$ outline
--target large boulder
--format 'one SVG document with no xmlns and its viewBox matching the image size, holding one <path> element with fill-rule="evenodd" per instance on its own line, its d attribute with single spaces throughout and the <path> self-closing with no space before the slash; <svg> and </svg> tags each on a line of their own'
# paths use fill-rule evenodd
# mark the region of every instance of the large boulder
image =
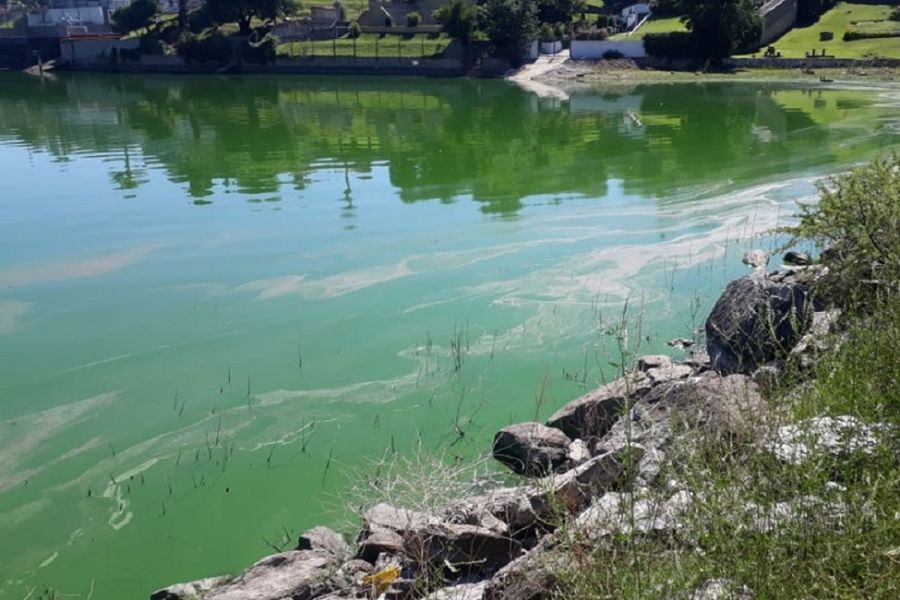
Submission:
<svg viewBox="0 0 900 600">
<path fill-rule="evenodd" d="M 475 525 L 446 523 L 429 524 L 421 529 L 408 531 L 404 539 L 407 556 L 419 564 L 448 569 L 452 572 L 470 572 L 485 573 L 492 572 L 505 565 L 518 555 L 520 550 L 519 544 L 510 538 L 489 529 Z"/>
<path fill-rule="evenodd" d="M 714 306 L 705 324 L 708 352 L 713 369 L 723 374 L 739 373 L 750 374 L 760 365 L 787 355 L 808 327 L 812 312 L 812 302 L 807 283 L 793 273 L 775 273 L 770 276 L 757 272 L 730 282 Z"/>
<path fill-rule="evenodd" d="M 331 552 L 315 550 L 303 550 L 286 552 L 269 556 L 259 561 L 225 585 L 219 586 L 202 595 L 203 600 L 283 600 L 288 597 L 294 600 L 304 600 L 311 599 L 330 591 L 326 583 L 329 577 L 340 563 Z"/>
<path fill-rule="evenodd" d="M 635 445 L 641 446 L 642 452 L 633 473 L 635 485 L 650 485 L 656 478 L 662 466 L 669 446 L 676 433 L 687 430 L 701 430 L 710 435 L 736 442 L 754 442 L 764 430 L 762 426 L 768 417 L 768 405 L 760 394 L 758 385 L 749 377 L 742 375 L 721 376 L 711 370 L 698 375 L 657 385 L 634 403 L 626 415 L 612 426 L 608 433 L 594 443 L 594 454 Z"/>
<path fill-rule="evenodd" d="M 564 466 L 567 461 L 568 450 L 572 440 L 561 431 L 535 422 L 528 422 L 511 425 L 502 429 L 495 435 L 492 452 L 494 458 L 518 474 L 533 476 L 543 476 Z"/>
<path fill-rule="evenodd" d="M 547 422 L 548 426 L 560 430 L 571 438 L 589 439 L 601 437 L 616 421 L 627 403 L 647 392 L 651 386 L 651 379 L 642 372 L 618 379 L 568 403 L 551 416 Z"/>
</svg>

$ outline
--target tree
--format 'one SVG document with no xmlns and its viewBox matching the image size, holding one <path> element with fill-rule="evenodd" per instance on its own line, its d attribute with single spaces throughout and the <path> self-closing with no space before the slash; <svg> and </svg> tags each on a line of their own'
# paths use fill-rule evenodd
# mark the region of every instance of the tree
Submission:
<svg viewBox="0 0 900 600">
<path fill-rule="evenodd" d="M 538 19 L 543 23 L 567 23 L 571 22 L 573 14 L 581 12 L 585 9 L 586 4 L 584 0 L 538 0 Z"/>
<path fill-rule="evenodd" d="M 711 58 L 722 58 L 730 55 L 740 49 L 754 47 L 758 44 L 761 30 L 761 18 L 758 0 L 682 0 L 681 5 L 684 12 L 682 19 L 693 36 L 698 51 Z"/>
<path fill-rule="evenodd" d="M 520 59 L 527 45 L 536 35 L 538 23 L 536 4 L 533 0 L 486 0 L 483 6 L 482 19 L 482 28 L 495 48 L 510 51 L 514 60 Z"/>
<path fill-rule="evenodd" d="M 435 11 L 433 15 L 442 26 L 443 31 L 452 38 L 457 39 L 464 43 L 469 43 L 477 27 L 478 17 L 478 11 L 476 7 L 465 0 L 452 0 Z"/>
<path fill-rule="evenodd" d="M 135 0 L 131 4 L 118 9 L 112 14 L 113 29 L 118 33 L 126 33 L 149 26 L 153 21 L 158 11 L 158 6 L 155 0 Z"/>
<path fill-rule="evenodd" d="M 252 19 L 257 18 L 266 22 L 271 22 L 278 18 L 289 15 L 296 11 L 296 4 L 291 0 L 207 0 L 207 6 L 214 19 L 220 22 L 234 22 L 238 24 L 241 35 L 250 35 Z"/>
</svg>

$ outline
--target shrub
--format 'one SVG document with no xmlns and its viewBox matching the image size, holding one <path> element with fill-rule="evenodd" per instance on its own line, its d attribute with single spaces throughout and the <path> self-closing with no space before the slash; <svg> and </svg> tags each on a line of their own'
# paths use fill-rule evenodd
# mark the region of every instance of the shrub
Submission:
<svg viewBox="0 0 900 600">
<path fill-rule="evenodd" d="M 417 12 L 411 12 L 406 15 L 406 26 L 411 28 L 415 28 L 419 26 L 421 22 L 421 15 Z"/>
<path fill-rule="evenodd" d="M 886 295 L 897 294 L 900 283 L 900 156 L 893 154 L 844 175 L 833 177 L 819 184 L 820 200 L 817 204 L 801 205 L 800 222 L 795 226 L 781 229 L 796 239 L 807 239 L 828 250 L 822 253 L 822 261 L 829 270 L 829 276 L 825 278 L 826 292 L 841 305 L 854 308 L 869 308 Z"/>
<path fill-rule="evenodd" d="M 348 35 L 351 39 L 355 39 L 359 38 L 362 33 L 361 27 L 357 21 L 353 21 L 349 26 L 348 31 Z"/>
<path fill-rule="evenodd" d="M 539 38 L 541 42 L 552 42 L 556 39 L 554 30 L 550 25 L 545 23 L 542 26 L 539 32 Z"/>
<path fill-rule="evenodd" d="M 390 15 L 386 15 L 384 19 L 384 26 L 389 28 L 393 26 L 393 19 Z"/>
<path fill-rule="evenodd" d="M 864 32 L 852 28 L 845 31 L 842 37 L 843 41 L 852 41 L 866 39 L 876 39 L 900 37 L 900 32 L 892 31 L 886 31 Z"/>
<path fill-rule="evenodd" d="M 649 34 L 644 37 L 644 44 L 645 50 L 649 56 L 673 59 L 692 58 L 698 56 L 699 51 L 695 44 L 693 36 L 687 32 L 670 32 L 672 33 L 653 34 Z"/>
<path fill-rule="evenodd" d="M 470 40 L 476 31 L 478 14 L 477 9 L 472 5 L 464 0 L 453 0 L 433 12 L 433 16 L 442 26 L 443 31 L 453 38 L 466 42 Z"/>
<path fill-rule="evenodd" d="M 195 62 L 203 63 L 208 62 L 224 63 L 232 59 L 233 54 L 232 47 L 230 40 L 220 33 L 216 32 L 206 37 L 202 37 L 187 33 L 183 34 L 179 39 L 176 45 L 177 54 L 190 63 Z"/>
<path fill-rule="evenodd" d="M 900 6 L 899 6 L 895 8 L 894 8 L 890 14 L 889 19 L 893 21 L 900 21 Z"/>
<path fill-rule="evenodd" d="M 624 54 L 617 50 L 610 49 L 605 52 L 601 57 L 605 60 L 616 60 L 625 58 Z"/>
</svg>

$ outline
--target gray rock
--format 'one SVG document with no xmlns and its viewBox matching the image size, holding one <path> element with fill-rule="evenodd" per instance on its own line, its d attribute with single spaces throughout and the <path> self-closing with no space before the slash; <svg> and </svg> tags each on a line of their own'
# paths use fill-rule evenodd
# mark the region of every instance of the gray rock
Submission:
<svg viewBox="0 0 900 600">
<path fill-rule="evenodd" d="M 768 442 L 767 447 L 780 461 L 793 464 L 801 464 L 812 458 L 818 458 L 824 456 L 839 457 L 858 452 L 869 454 L 881 443 L 884 435 L 887 431 L 887 426 L 883 424 L 866 424 L 851 416 L 838 416 L 836 417 L 816 417 L 778 428 L 775 433 L 774 439 Z"/>
<path fill-rule="evenodd" d="M 681 337 L 670 340 L 667 344 L 668 346 L 684 350 L 691 347 L 695 345 L 695 341 L 693 340 Z"/>
<path fill-rule="evenodd" d="M 340 534 L 326 527 L 319 526 L 311 529 L 303 533 L 298 540 L 297 550 L 321 550 L 329 552 L 341 559 L 349 554 L 349 546 Z"/>
<path fill-rule="evenodd" d="M 619 534 L 631 535 L 635 533 L 645 535 L 667 533 L 673 533 L 682 527 L 682 516 L 690 509 L 693 502 L 693 496 L 688 491 L 679 491 L 667 499 L 648 498 L 645 494 L 610 492 L 595 500 L 589 508 L 579 515 L 575 522 L 574 529 L 578 534 L 585 535 L 592 539 Z"/>
<path fill-rule="evenodd" d="M 768 416 L 768 405 L 760 395 L 758 386 L 748 377 L 741 375 L 722 376 L 710 371 L 686 379 L 673 381 L 656 386 L 634 403 L 628 414 L 612 426 L 608 433 L 595 443 L 593 453 L 601 453 L 630 445 L 640 445 L 643 451 L 636 465 L 635 484 L 646 486 L 651 484 L 658 474 L 673 436 L 679 431 L 701 429 L 712 435 L 725 437 L 734 441 L 749 441 L 757 439 Z"/>
<path fill-rule="evenodd" d="M 763 250 L 755 249 L 745 253 L 742 258 L 742 262 L 747 265 L 754 268 L 764 268 L 768 265 L 770 257 L 769 253 Z"/>
<path fill-rule="evenodd" d="M 813 309 L 808 286 L 797 282 L 788 274 L 778 279 L 755 273 L 730 282 L 714 306 L 705 324 L 708 351 L 712 368 L 723 374 L 739 373 L 750 374 L 760 365 L 787 355 L 808 327 Z"/>
<path fill-rule="evenodd" d="M 754 600 L 755 596 L 751 589 L 744 585 L 738 585 L 731 580 L 720 578 L 714 578 L 706 581 L 699 587 L 694 590 L 687 596 L 688 600 Z"/>
<path fill-rule="evenodd" d="M 646 372 L 652 369 L 657 369 L 671 366 L 673 363 L 671 357 L 664 355 L 649 355 L 638 358 L 637 365 L 638 370 Z"/>
<path fill-rule="evenodd" d="M 437 521 L 434 517 L 415 511 L 397 508 L 385 503 L 379 503 L 368 510 L 363 516 L 363 526 L 358 538 L 357 557 L 373 564 L 381 553 L 401 554 L 405 551 L 404 538 L 407 531 L 420 529 L 430 522 Z"/>
<path fill-rule="evenodd" d="M 499 571 L 489 580 L 484 589 L 483 600 L 548 600 L 552 597 L 553 591 L 559 580 L 559 574 L 564 571 L 571 559 L 564 554 L 555 550 L 552 546 L 552 541 L 548 536 L 536 547 L 521 557 L 511 562 Z"/>
<path fill-rule="evenodd" d="M 656 368 L 652 368 L 646 371 L 647 375 L 650 379 L 653 385 L 657 385 L 662 383 L 686 378 L 694 373 L 694 367 L 683 364 L 674 364 L 668 366 Z"/>
<path fill-rule="evenodd" d="M 221 576 L 202 579 L 186 583 L 175 584 L 166 588 L 153 592 L 150 596 L 150 600 L 194 600 L 201 597 L 205 593 L 213 589 L 230 581 L 231 577 L 227 576 Z"/>
<path fill-rule="evenodd" d="M 475 583 L 467 583 L 459 584 L 447 587 L 432 593 L 425 597 L 424 600 L 483 600 L 485 589 L 488 583 L 487 580 Z"/>
<path fill-rule="evenodd" d="M 563 510 L 574 514 L 586 507 L 595 495 L 621 487 L 627 471 L 633 469 L 635 462 L 641 460 L 642 450 L 638 445 L 627 448 L 617 448 L 595 457 L 563 474 L 551 475 L 533 484 L 512 488 L 502 488 L 485 495 L 463 499 L 448 506 L 444 515 L 445 522 L 482 524 L 494 521 L 501 523 L 506 529 L 497 533 L 517 540 L 528 541 L 536 530 L 552 529 L 556 519 Z"/>
<path fill-rule="evenodd" d="M 798 251 L 793 251 L 793 250 L 785 253 L 783 257 L 783 261 L 785 265 L 796 266 L 807 266 L 813 264 L 813 261 L 808 254 Z"/>
<path fill-rule="evenodd" d="M 516 473 L 532 476 L 543 476 L 564 466 L 567 461 L 567 453 L 571 440 L 561 430 L 533 422 L 510 425 L 500 430 L 495 436 L 492 449 L 493 457 Z"/>
<path fill-rule="evenodd" d="M 454 571 L 486 573 L 491 572 L 505 565 L 520 553 L 520 544 L 508 537 L 491 530 L 475 525 L 443 523 L 425 525 L 422 529 L 411 530 L 406 533 L 405 539 L 406 555 L 419 564 L 446 567 Z"/>
<path fill-rule="evenodd" d="M 286 552 L 269 556 L 259 561 L 235 578 L 224 585 L 216 587 L 202 596 L 203 600 L 283 600 L 288 597 L 294 600 L 307 600 L 328 592 L 326 581 L 339 564 L 332 553 L 318 550 L 303 550 Z"/>
<path fill-rule="evenodd" d="M 802 371 L 809 371 L 813 368 L 820 357 L 837 346 L 841 342 L 835 335 L 841 314 L 839 309 L 813 312 L 809 329 L 791 350 L 789 356 Z"/>
<path fill-rule="evenodd" d="M 625 405 L 630 401 L 647 392 L 650 388 L 650 379 L 641 372 L 635 375 L 618 379 L 568 403 L 551 416 L 547 422 L 547 426 L 559 429 L 571 438 L 589 439 L 602 436 L 618 418 Z"/>
<path fill-rule="evenodd" d="M 567 450 L 567 458 L 568 464 L 574 467 L 584 463 L 591 458 L 590 448 L 583 440 L 577 439 L 571 442 Z"/>
</svg>

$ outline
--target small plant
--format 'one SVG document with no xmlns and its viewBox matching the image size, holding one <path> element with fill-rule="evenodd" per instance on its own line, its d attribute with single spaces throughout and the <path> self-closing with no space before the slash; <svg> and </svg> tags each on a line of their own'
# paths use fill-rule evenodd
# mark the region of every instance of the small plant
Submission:
<svg viewBox="0 0 900 600">
<path fill-rule="evenodd" d="M 406 26 L 410 28 L 416 28 L 420 25 L 421 21 L 421 15 L 417 12 L 411 12 L 406 15 Z"/>
<path fill-rule="evenodd" d="M 333 4 L 333 8 L 337 9 L 338 17 L 338 21 L 342 22 L 347 20 L 347 14 L 346 9 L 342 4 L 341 0 L 334 0 Z"/>
<path fill-rule="evenodd" d="M 348 36 L 352 39 L 356 39 L 360 37 L 362 33 L 361 27 L 357 21 L 353 21 L 349 26 L 348 31 Z"/>
<path fill-rule="evenodd" d="M 605 60 L 617 60 L 625 58 L 624 54 L 617 50 L 607 50 L 602 57 Z"/>
</svg>

